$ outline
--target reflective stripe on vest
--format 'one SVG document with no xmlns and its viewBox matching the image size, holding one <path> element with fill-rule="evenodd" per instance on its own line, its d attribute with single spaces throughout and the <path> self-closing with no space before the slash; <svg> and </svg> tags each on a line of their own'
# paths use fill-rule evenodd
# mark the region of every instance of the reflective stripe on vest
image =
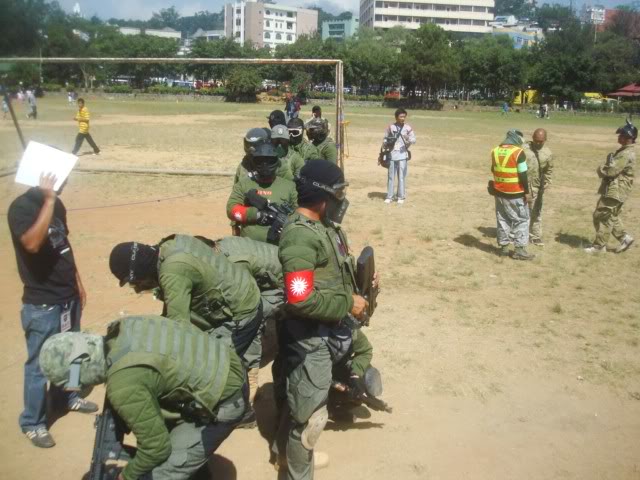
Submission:
<svg viewBox="0 0 640 480">
<path fill-rule="evenodd" d="M 158 400 L 165 405 L 175 410 L 179 404 L 195 401 L 211 418 L 215 418 L 215 408 L 226 386 L 230 365 L 231 346 L 229 342 L 212 337 L 186 322 L 177 322 L 160 316 L 142 316 L 140 317 L 125 317 L 119 323 L 119 332 L 111 344 L 111 348 L 107 356 L 108 377 L 125 368 L 136 366 L 147 366 L 156 370 L 163 379 L 165 389 Z"/>
<path fill-rule="evenodd" d="M 503 193 L 512 194 L 524 193 L 524 189 L 519 182 L 517 164 L 517 159 L 523 150 L 520 147 L 512 146 L 507 147 L 499 146 L 492 150 L 492 156 L 494 183 L 494 188 L 498 191 Z"/>
</svg>

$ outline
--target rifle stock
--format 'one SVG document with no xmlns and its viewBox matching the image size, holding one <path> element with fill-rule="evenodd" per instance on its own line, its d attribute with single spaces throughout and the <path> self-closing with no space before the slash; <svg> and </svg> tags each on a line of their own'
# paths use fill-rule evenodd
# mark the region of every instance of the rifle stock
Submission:
<svg viewBox="0 0 640 480">
<path fill-rule="evenodd" d="M 377 297 L 379 289 L 373 286 L 373 282 L 376 270 L 375 269 L 374 251 L 372 247 L 366 246 L 362 251 L 357 260 L 357 264 L 356 279 L 358 294 L 367 300 L 368 305 L 365 317 L 362 323 L 368 327 L 369 321 L 377 306 Z"/>
</svg>

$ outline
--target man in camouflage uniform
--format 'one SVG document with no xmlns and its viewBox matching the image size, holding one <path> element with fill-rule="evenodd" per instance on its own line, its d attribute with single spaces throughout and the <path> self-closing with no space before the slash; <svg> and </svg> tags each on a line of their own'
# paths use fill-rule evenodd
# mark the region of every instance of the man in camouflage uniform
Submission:
<svg viewBox="0 0 640 480">
<path fill-rule="evenodd" d="M 281 417 L 277 435 L 272 447 L 275 461 L 282 469 L 286 466 L 288 480 L 312 479 L 314 468 L 314 447 L 328 419 L 326 404 L 332 377 L 332 366 L 347 354 L 351 340 L 351 328 L 346 320 L 350 314 L 358 320 L 363 317 L 367 305 L 364 298 L 353 293 L 354 265 L 345 236 L 340 227 L 348 203 L 345 198 L 346 183 L 342 172 L 336 165 L 323 160 L 309 160 L 302 169 L 296 183 L 300 205 L 283 230 L 279 247 L 279 256 L 283 269 L 286 300 L 284 320 L 279 330 L 279 352 L 273 368 L 277 402 Z"/>
<path fill-rule="evenodd" d="M 208 460 L 239 422 L 245 409 L 247 391 L 242 363 L 229 342 L 212 337 L 186 322 L 178 322 L 157 316 L 130 316 L 110 324 L 106 337 L 78 332 L 57 333 L 45 342 L 40 355 L 42 370 L 51 382 L 59 387 L 88 389 L 105 382 L 109 405 L 137 438 L 137 453 L 119 474 L 118 480 L 185 480 L 192 477 Z M 161 409 L 169 413 L 176 420 L 166 420 Z M 78 384 L 74 386 L 74 367 L 79 375 Z"/>
<path fill-rule="evenodd" d="M 271 129 L 265 128 L 251 128 L 244 137 L 244 150 L 245 154 L 237 168 L 234 178 L 234 184 L 251 173 L 252 169 L 251 161 L 253 152 L 254 152 L 258 145 L 271 142 Z M 290 180 L 294 180 L 288 164 L 281 163 L 276 172 L 276 176 Z"/>
<path fill-rule="evenodd" d="M 128 283 L 137 292 L 158 289 L 156 294 L 164 303 L 165 316 L 176 321 L 189 322 L 216 337 L 230 338 L 239 356 L 243 356 L 259 330 L 263 315 L 259 288 L 251 274 L 245 267 L 232 263 L 223 255 L 216 254 L 212 248 L 197 238 L 185 235 L 174 235 L 162 240 L 158 245 L 151 246 L 135 242 L 120 243 L 112 250 L 109 261 L 111 271 L 120 282 L 121 287 Z"/>
<path fill-rule="evenodd" d="M 271 144 L 260 144 L 252 155 L 252 172 L 234 185 L 227 203 L 227 212 L 228 218 L 236 222 L 240 229 L 239 234 L 244 237 L 248 237 L 258 241 L 266 242 L 270 238 L 275 242 L 280 232 L 270 232 L 276 218 L 268 212 L 260 211 L 255 207 L 250 205 L 247 195 L 251 191 L 277 205 L 285 205 L 293 209 L 297 204 L 297 198 L 294 182 L 276 176 L 277 169 L 281 162 Z"/>
<path fill-rule="evenodd" d="M 585 249 L 586 253 L 595 254 L 607 252 L 607 243 L 611 233 L 620 242 L 619 246 L 615 249 L 615 253 L 621 253 L 628 249 L 634 241 L 633 237 L 627 233 L 619 217 L 622 208 L 631 191 L 633 183 L 636 158 L 635 153 L 635 142 L 639 131 L 634 125 L 627 121 L 626 125 L 617 129 L 619 148 L 616 152 L 609 154 L 604 165 L 598 167 L 597 174 L 603 180 L 598 193 L 601 195 L 593 215 L 593 221 L 596 232 L 596 237 L 591 247 Z"/>
<path fill-rule="evenodd" d="M 539 128 L 533 132 L 532 141 L 524 142 L 523 149 L 526 155 L 527 167 L 527 176 L 529 184 L 529 193 L 527 197 L 530 213 L 529 242 L 540 247 L 544 246 L 542 238 L 542 218 L 543 195 L 551 187 L 552 174 L 554 166 L 552 153 L 549 148 L 545 145 L 547 138 L 547 133 L 545 129 Z"/>
<path fill-rule="evenodd" d="M 320 158 L 320 154 L 315 146 L 304 138 L 304 134 L 305 130 L 303 121 L 300 118 L 289 120 L 288 126 L 290 139 L 289 147 L 296 151 L 302 161 L 294 162 L 290 163 L 290 167 L 293 175 L 297 175 L 304 164 L 307 160 Z"/>
<path fill-rule="evenodd" d="M 318 118 L 314 118 L 307 123 L 306 126 L 308 138 L 317 149 L 321 159 L 327 160 L 335 164 L 337 163 L 337 159 L 338 153 L 336 143 L 328 136 L 327 123 L 322 119 Z"/>
</svg>

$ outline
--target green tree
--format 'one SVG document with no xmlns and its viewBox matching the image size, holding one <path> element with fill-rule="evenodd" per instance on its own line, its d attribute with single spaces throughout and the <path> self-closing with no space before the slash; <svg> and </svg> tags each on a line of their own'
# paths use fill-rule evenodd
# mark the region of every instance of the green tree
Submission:
<svg viewBox="0 0 640 480">
<path fill-rule="evenodd" d="M 519 18 L 532 18 L 534 11 L 534 4 L 526 0 L 495 0 L 495 15 L 513 15 Z"/>
<path fill-rule="evenodd" d="M 447 84 L 453 84 L 457 82 L 460 69 L 460 63 L 456 49 L 452 48 L 451 36 L 441 28 L 433 24 L 423 24 L 408 40 L 406 45 L 402 50 L 399 70 L 402 72 L 403 83 L 417 87 L 424 92 L 428 90 L 430 92 L 439 90 Z M 423 99 L 427 100 L 427 95 L 423 95 Z"/>
<path fill-rule="evenodd" d="M 179 28 L 180 15 L 177 11 L 174 6 L 165 9 L 161 9 L 160 12 L 154 12 L 151 19 L 149 20 L 148 25 L 149 28 L 154 28 L 159 29 L 167 27 L 175 29 Z"/>
<path fill-rule="evenodd" d="M 227 100 L 232 101 L 255 102 L 257 92 L 261 89 L 262 80 L 255 67 L 246 66 L 234 66 L 231 71 L 226 86 L 227 92 Z"/>
<path fill-rule="evenodd" d="M 535 17 L 539 25 L 545 32 L 550 29 L 564 29 L 569 27 L 577 21 L 577 20 L 572 11 L 568 7 L 556 4 L 550 5 L 546 3 L 536 10 Z"/>
</svg>

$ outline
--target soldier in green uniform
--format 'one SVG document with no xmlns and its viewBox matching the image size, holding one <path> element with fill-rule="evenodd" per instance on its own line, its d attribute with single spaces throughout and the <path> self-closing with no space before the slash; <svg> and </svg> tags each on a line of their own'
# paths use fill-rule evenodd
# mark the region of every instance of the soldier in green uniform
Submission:
<svg viewBox="0 0 640 480">
<path fill-rule="evenodd" d="M 267 128 L 251 128 L 244 137 L 244 150 L 245 154 L 237 168 L 234 178 L 234 184 L 237 183 L 240 179 L 249 175 L 252 169 L 251 162 L 252 154 L 258 145 L 271 142 L 271 130 Z M 292 172 L 288 164 L 281 164 L 276 171 L 276 175 L 287 180 L 293 180 Z"/>
<path fill-rule="evenodd" d="M 314 118 L 307 123 L 306 126 L 308 138 L 317 149 L 321 159 L 324 159 L 336 164 L 338 153 L 336 144 L 328 135 L 327 126 L 324 120 L 318 118 Z"/>
<path fill-rule="evenodd" d="M 531 244 L 542 247 L 544 244 L 542 238 L 542 210 L 544 193 L 548 191 L 551 185 L 553 169 L 554 169 L 553 158 L 551 150 L 545 145 L 547 138 L 547 133 L 545 129 L 539 128 L 533 132 L 532 141 L 523 143 L 523 149 L 526 155 L 527 169 L 527 176 L 529 184 L 529 194 L 527 198 L 530 214 L 529 241 Z"/>
<path fill-rule="evenodd" d="M 348 204 L 345 197 L 346 183 L 342 172 L 336 165 L 323 160 L 308 160 L 295 181 L 300 205 L 283 230 L 279 247 L 279 256 L 283 269 L 286 300 L 284 320 L 279 330 L 279 352 L 274 367 L 274 383 L 277 389 L 276 398 L 281 415 L 278 433 L 272 446 L 273 460 L 282 468 L 286 467 L 289 480 L 312 479 L 314 470 L 314 447 L 328 419 L 326 404 L 332 377 L 332 366 L 347 354 L 351 340 L 351 328 L 347 323 L 348 315 L 361 320 L 367 305 L 365 299 L 353 293 L 354 265 L 344 233 L 339 226 Z"/>
<path fill-rule="evenodd" d="M 130 316 L 110 324 L 106 337 L 79 332 L 55 334 L 44 343 L 40 356 L 40 364 L 43 372 L 53 384 L 63 387 L 87 389 L 105 382 L 107 398 L 112 408 L 137 438 L 137 453 L 118 475 L 119 480 L 153 479 L 158 480 L 185 480 L 192 477 L 208 460 L 239 422 L 245 409 L 247 392 L 242 364 L 229 342 L 215 339 L 186 322 L 178 322 L 157 316 Z M 177 420 L 165 420 L 161 408 L 170 413 Z M 78 384 L 74 386 L 73 368 L 79 373 Z"/>
<path fill-rule="evenodd" d="M 617 129 L 619 148 L 616 152 L 609 154 L 604 165 L 598 167 L 597 174 L 603 180 L 598 193 L 601 195 L 593 215 L 593 221 L 596 232 L 596 237 L 591 247 L 585 249 L 586 253 L 596 254 L 606 252 L 608 239 L 611 233 L 620 243 L 614 253 L 621 253 L 628 249 L 634 241 L 633 237 L 627 233 L 619 217 L 622 208 L 631 191 L 633 183 L 636 158 L 635 151 L 635 142 L 639 131 L 634 125 L 627 121 L 626 125 Z"/>
<path fill-rule="evenodd" d="M 294 182 L 276 176 L 277 169 L 280 164 L 280 160 L 277 156 L 275 150 L 271 144 L 260 144 L 252 155 L 252 172 L 234 185 L 227 203 L 227 214 L 230 219 L 236 222 L 240 230 L 239 235 L 259 241 L 267 242 L 270 229 L 275 220 L 273 216 L 250 205 L 247 199 L 248 191 L 255 190 L 259 196 L 266 198 L 269 202 L 280 205 L 285 204 L 294 209 L 297 204 L 297 196 Z"/>
<path fill-rule="evenodd" d="M 281 168 L 283 168 L 290 173 L 292 180 L 293 176 L 293 166 L 301 166 L 304 162 L 304 161 L 298 152 L 294 150 L 290 144 L 290 134 L 288 128 L 283 125 L 277 125 L 272 128 L 271 135 L 272 144 L 281 163 Z"/>
<path fill-rule="evenodd" d="M 232 263 L 223 255 L 216 254 L 212 248 L 197 238 L 185 235 L 174 235 L 163 240 L 157 245 L 151 246 L 135 242 L 120 243 L 112 250 L 109 261 L 111 271 L 123 287 L 127 282 L 137 293 L 158 288 L 157 295 L 164 303 L 165 316 L 174 320 L 192 323 L 212 336 L 230 338 L 239 355 L 243 356 L 259 330 L 263 317 L 260 291 L 252 275 L 244 266 Z"/>
<path fill-rule="evenodd" d="M 305 133 L 304 123 L 301 119 L 297 118 L 289 121 L 288 125 L 289 135 L 290 136 L 289 147 L 298 153 L 299 156 L 297 161 L 290 162 L 290 166 L 293 176 L 297 175 L 304 164 L 307 160 L 320 158 L 320 154 L 315 146 L 304 138 L 304 131 Z"/>
</svg>

